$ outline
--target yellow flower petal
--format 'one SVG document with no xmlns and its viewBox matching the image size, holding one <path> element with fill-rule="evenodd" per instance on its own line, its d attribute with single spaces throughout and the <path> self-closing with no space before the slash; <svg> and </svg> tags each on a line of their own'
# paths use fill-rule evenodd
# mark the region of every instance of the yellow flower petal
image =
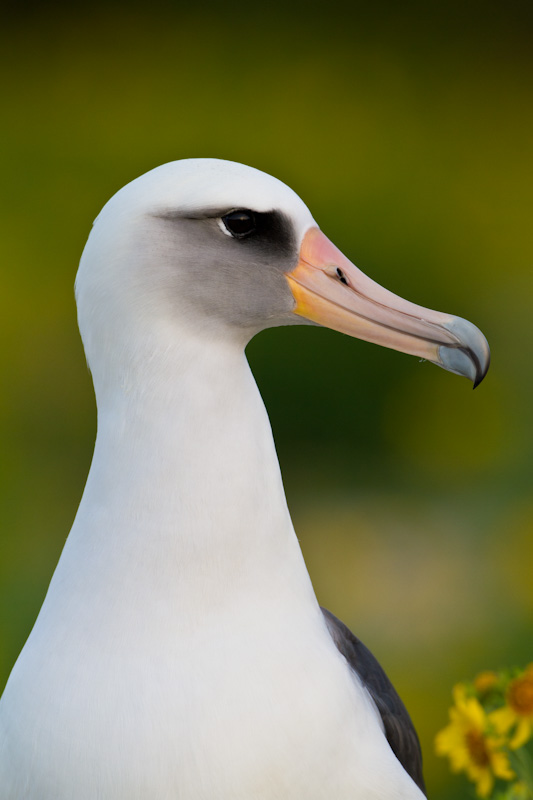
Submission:
<svg viewBox="0 0 533 800">
<path fill-rule="evenodd" d="M 485 726 L 486 716 L 485 712 L 478 700 L 474 698 L 470 698 L 466 701 L 465 710 L 470 719 L 477 728 L 481 729 Z"/>
<path fill-rule="evenodd" d="M 510 766 L 508 756 L 503 752 L 499 751 L 492 753 L 492 769 L 495 776 L 504 780 L 513 780 L 516 776 Z"/>
<path fill-rule="evenodd" d="M 491 773 L 487 768 L 478 774 L 477 779 L 475 779 L 476 785 L 476 792 L 480 797 L 485 798 L 489 795 L 493 787 L 494 783 L 494 779 Z"/>
<path fill-rule="evenodd" d="M 516 715 L 510 707 L 506 706 L 494 711 L 489 714 L 489 719 L 499 734 L 505 734 L 512 726 L 516 720 Z"/>
<path fill-rule="evenodd" d="M 456 684 L 452 690 L 452 694 L 455 706 L 459 707 L 465 702 L 466 698 L 466 687 L 462 684 Z"/>
<path fill-rule="evenodd" d="M 517 749 L 527 742 L 532 733 L 532 723 L 530 719 L 521 718 L 519 721 L 514 735 L 509 743 L 509 747 L 512 749 Z"/>
</svg>

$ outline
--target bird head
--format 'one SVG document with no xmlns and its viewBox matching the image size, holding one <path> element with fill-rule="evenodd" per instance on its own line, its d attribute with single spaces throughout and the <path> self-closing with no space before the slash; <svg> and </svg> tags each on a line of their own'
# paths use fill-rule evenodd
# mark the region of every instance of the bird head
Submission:
<svg viewBox="0 0 533 800">
<path fill-rule="evenodd" d="M 237 163 L 213 159 L 185 159 L 160 166 L 128 184 L 110 199 L 96 220 L 82 257 L 76 284 L 80 326 L 90 365 L 95 349 L 126 351 L 126 341 L 148 341 L 162 334 L 168 341 L 187 335 L 235 339 L 244 345 L 259 330 L 279 325 L 302 324 L 320 325 L 431 361 L 445 369 L 471 379 L 477 386 L 488 370 L 490 355 L 485 336 L 472 324 L 464 319 L 418 306 L 386 290 L 357 268 L 321 231 L 305 204 L 289 187 L 265 173 Z"/>
</svg>

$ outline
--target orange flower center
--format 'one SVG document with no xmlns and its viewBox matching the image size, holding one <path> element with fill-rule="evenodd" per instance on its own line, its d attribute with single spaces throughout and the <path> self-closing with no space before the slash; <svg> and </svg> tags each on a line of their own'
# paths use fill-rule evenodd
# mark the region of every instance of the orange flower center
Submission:
<svg viewBox="0 0 533 800">
<path fill-rule="evenodd" d="M 524 716 L 533 715 L 533 675 L 527 675 L 512 682 L 508 691 L 508 703 L 516 713 Z"/>
<path fill-rule="evenodd" d="M 474 730 L 470 730 L 464 735 L 469 753 L 474 763 L 480 767 L 487 767 L 490 763 L 490 755 L 488 751 L 482 734 L 478 731 Z"/>
</svg>

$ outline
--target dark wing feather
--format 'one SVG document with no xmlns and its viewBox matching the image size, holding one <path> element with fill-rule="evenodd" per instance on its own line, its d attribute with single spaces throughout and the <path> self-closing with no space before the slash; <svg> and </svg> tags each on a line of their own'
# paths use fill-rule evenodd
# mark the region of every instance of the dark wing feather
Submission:
<svg viewBox="0 0 533 800">
<path fill-rule="evenodd" d="M 426 791 L 422 771 L 422 754 L 417 734 L 406 708 L 381 666 L 365 645 L 338 619 L 329 611 L 322 608 L 327 626 L 338 650 L 346 659 L 351 668 L 356 672 L 377 706 L 383 721 L 386 737 L 392 750 L 406 771 L 426 795 Z"/>
</svg>

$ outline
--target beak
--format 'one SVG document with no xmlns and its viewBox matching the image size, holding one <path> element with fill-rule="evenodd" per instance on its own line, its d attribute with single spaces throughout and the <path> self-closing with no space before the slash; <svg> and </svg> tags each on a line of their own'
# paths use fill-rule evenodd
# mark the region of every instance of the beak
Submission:
<svg viewBox="0 0 533 800">
<path fill-rule="evenodd" d="M 373 281 L 347 259 L 318 228 L 313 227 L 307 231 L 302 242 L 297 267 L 285 274 L 296 303 L 294 313 L 311 321 L 363 340 L 371 342 L 428 360 L 452 372 L 470 378 L 476 387 L 486 375 L 490 361 L 489 346 L 481 331 L 465 319 L 427 309 L 400 298 Z"/>
</svg>

